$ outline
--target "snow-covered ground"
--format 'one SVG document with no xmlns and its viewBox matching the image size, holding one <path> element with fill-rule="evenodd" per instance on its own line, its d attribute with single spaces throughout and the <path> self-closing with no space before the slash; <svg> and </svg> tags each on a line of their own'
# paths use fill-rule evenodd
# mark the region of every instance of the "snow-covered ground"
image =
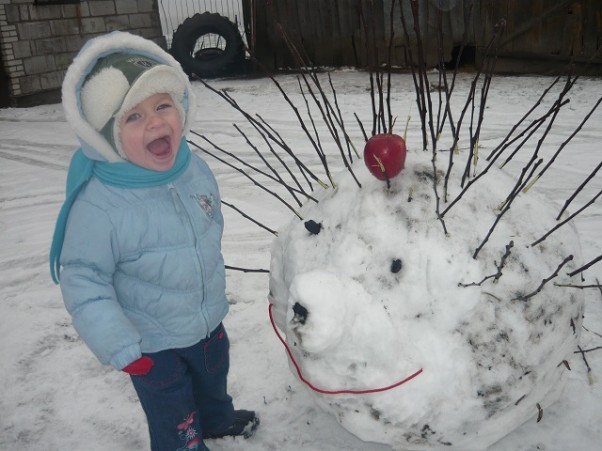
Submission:
<svg viewBox="0 0 602 451">
<path fill-rule="evenodd" d="M 0 343 L 0 450 L 112 450 L 148 449 L 148 441 L 145 420 L 127 376 L 99 364 L 72 329 L 57 286 L 53 285 L 48 272 L 48 250 L 56 216 L 63 199 L 66 170 L 77 141 L 65 122 L 60 104 L 32 108 L 0 110 L 0 328 L 3 337 Z M 268 274 L 229 271 L 227 279 L 231 310 L 225 322 L 232 343 L 230 389 L 238 407 L 258 410 L 262 424 L 253 439 L 232 439 L 206 442 L 212 450 L 341 451 L 378 451 L 389 447 L 363 442 L 339 426 L 336 419 L 319 408 L 289 368 L 285 352 L 275 335 L 268 317 Z M 573 355 L 568 383 L 560 401 L 546 409 L 539 424 L 535 417 L 491 447 L 492 451 L 578 450 L 595 451 L 602 440 L 602 348 L 586 353 L 591 375 L 579 353 Z M 281 133 L 301 159 L 317 170 L 321 166 L 292 113 L 269 78 L 218 80 L 211 85 L 226 90 L 247 112 L 256 112 Z M 537 185 L 557 203 L 562 204 L 601 161 L 602 113 L 598 110 Z M 553 80 L 547 77 L 499 77 L 494 77 L 480 143 L 481 153 L 491 150 Z M 200 106 L 192 129 L 252 164 L 260 165 L 260 159 L 231 124 L 240 124 L 258 146 L 265 146 L 238 113 L 196 81 Z M 206 155 L 218 179 L 223 199 L 275 230 L 292 220 L 291 210 L 236 171 Z M 226 224 L 223 247 L 227 266 L 269 269 L 272 235 L 224 205 Z M 341 70 L 331 74 L 350 134 L 361 149 L 361 134 L 352 113 L 356 112 L 369 129 L 370 117 L 369 79 L 365 73 Z M 563 110 L 542 151 L 548 156 L 568 137 L 601 95 L 602 79 L 581 79 L 571 92 L 571 103 Z M 411 150 L 421 146 L 413 86 L 410 75 L 395 75 L 393 82 L 392 110 L 398 117 L 398 133 L 409 116 L 408 145 Z M 598 201 L 575 220 L 586 262 L 602 254 L 602 207 Z M 586 350 L 602 346 L 602 293 L 594 289 L 586 306 L 581 347 Z M 574 212 L 602 189 L 602 174 L 598 173 L 569 208 Z M 295 75 L 279 76 L 278 80 L 303 111 L 304 107 Z M 585 272 L 588 281 L 602 280 L 602 262 Z M 462 74 L 457 89 L 459 98 L 469 89 L 470 77 Z M 262 178 L 261 184 L 284 195 L 284 190 L 274 182 Z M 336 149 L 332 149 L 332 166 L 341 169 Z M 512 163 L 517 166 L 528 159 L 527 150 Z M 207 149 L 214 149 L 198 137 L 189 136 Z"/>
</svg>

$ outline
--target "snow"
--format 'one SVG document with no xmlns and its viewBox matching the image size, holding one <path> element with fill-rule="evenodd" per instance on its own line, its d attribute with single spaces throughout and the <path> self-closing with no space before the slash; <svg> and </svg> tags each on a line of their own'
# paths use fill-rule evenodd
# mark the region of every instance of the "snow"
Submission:
<svg viewBox="0 0 602 451">
<path fill-rule="evenodd" d="M 67 164 L 78 143 L 64 120 L 60 104 L 30 108 L 0 110 L 0 266 L 2 273 L 0 316 L 2 366 L 0 370 L 0 449 L 57 449 L 120 450 L 149 448 L 145 421 L 128 377 L 98 363 L 72 329 L 57 286 L 52 285 L 48 270 L 48 250 L 55 219 L 63 199 Z M 387 370 L 368 372 L 356 381 L 362 387 L 387 385 L 423 367 L 424 371 L 406 384 L 376 396 L 383 403 L 400 400 L 412 413 L 433 411 L 433 392 L 423 386 L 433 380 L 450 394 L 440 406 L 467 407 L 452 395 L 467 389 L 466 382 L 437 372 L 462 370 L 463 347 L 453 345 L 445 334 L 462 316 L 454 304 L 432 303 L 434 321 L 406 322 L 407 330 L 400 331 L 379 308 L 360 309 L 359 303 L 374 304 L 368 288 L 350 277 L 366 257 L 355 239 L 349 239 L 331 255 L 338 271 L 322 271 L 318 259 L 312 268 L 300 268 L 290 287 L 293 299 L 309 299 L 308 311 L 321 310 L 305 344 L 310 352 L 346 357 L 345 339 L 369 337 L 353 343 L 369 363 Z M 225 322 L 231 341 L 230 390 L 238 407 L 258 410 L 262 424 L 253 438 L 207 441 L 211 450 L 388 450 L 390 446 L 362 441 L 340 425 L 325 401 L 300 382 L 270 324 L 268 313 L 269 274 L 228 271 L 227 280 L 231 310 Z M 527 261 L 537 276 L 532 279 L 509 272 L 499 282 L 533 291 L 544 277 L 551 275 L 569 251 L 575 254 L 574 268 L 602 254 L 600 203 L 593 204 L 573 221 L 581 243 L 581 256 L 567 227 L 546 240 L 546 258 L 535 258 L 520 245 L 541 235 L 542 227 L 599 163 L 602 111 L 597 111 L 535 187 L 556 204 L 548 207 L 534 190 L 516 200 L 516 217 L 495 232 L 484 250 L 484 262 L 499 261 L 510 235 L 516 234 L 514 251 Z M 562 372 L 567 382 L 556 403 L 543 405 L 543 418 L 537 423 L 537 410 L 527 413 L 526 422 L 491 446 L 490 451 L 597 450 L 602 436 L 601 349 L 586 353 L 591 375 L 574 343 L 564 350 L 560 338 L 571 336 L 562 322 L 561 330 L 538 343 L 550 353 L 566 354 L 571 370 Z M 429 241 L 417 235 L 414 246 L 404 245 L 402 272 L 411 302 L 397 313 L 410 316 L 423 312 L 424 290 L 447 290 L 453 281 L 477 282 L 494 267 L 484 269 L 465 257 L 487 230 L 493 216 L 479 202 L 502 194 L 509 186 L 502 180 L 502 187 L 484 185 L 465 202 L 486 213 L 467 217 L 461 207 L 450 210 L 450 237 L 443 237 L 440 224 L 432 219 L 432 209 L 415 202 L 409 215 L 423 218 L 421 226 L 429 231 Z M 210 85 L 227 91 L 247 112 L 258 113 L 285 138 L 298 157 L 319 174 L 321 165 L 292 111 L 269 78 L 217 80 Z M 328 203 L 328 213 L 342 219 L 353 216 L 354 235 L 367 234 L 372 241 L 389 234 L 391 255 L 404 237 L 390 231 L 399 221 L 368 220 L 364 212 L 390 208 L 390 199 L 376 196 L 385 186 L 371 177 L 359 162 L 353 167 L 370 199 L 361 203 L 331 141 L 323 139 L 343 197 Z M 480 144 L 480 168 L 484 168 L 484 154 L 493 149 L 553 80 L 548 77 L 498 77 L 492 83 Z M 236 111 L 197 81 L 199 108 L 192 129 L 250 164 L 262 167 L 261 159 L 232 124 L 236 123 L 255 145 L 266 150 L 266 144 Z M 284 236 L 291 223 L 304 227 L 289 208 L 240 173 L 193 147 L 214 169 L 224 200 Z M 222 249 L 228 266 L 269 269 L 274 236 L 224 205 L 226 225 Z M 400 134 L 409 115 L 407 168 L 393 182 L 391 190 L 406 191 L 414 167 L 430 165 L 423 152 L 411 75 L 394 75 L 392 102 Z M 331 73 L 348 131 L 361 151 L 363 139 L 353 116 L 355 112 L 369 129 L 371 115 L 367 74 L 350 70 L 339 70 Z M 579 79 L 540 152 L 547 160 L 573 131 L 600 96 L 602 79 Z M 602 345 L 602 295 L 598 289 L 564 288 L 565 293 L 586 301 L 580 347 L 586 350 Z M 348 380 L 337 375 L 340 366 L 334 360 L 328 373 L 317 363 L 313 367 L 303 360 L 301 364 L 309 379 L 320 387 L 343 389 Z M 598 173 L 569 207 L 572 213 L 602 190 L 602 178 Z M 276 77 L 302 112 L 305 107 L 294 74 Z M 450 244 L 456 263 L 430 258 L 429 280 L 425 281 L 426 255 L 439 256 L 441 240 Z M 510 174 L 521 170 L 538 141 L 534 138 L 506 168 Z M 345 425 L 349 430 L 373 433 L 374 421 L 361 414 Z M 570 280 L 575 284 L 591 284 L 602 279 L 601 263 L 585 271 L 585 282 Z M 272 180 L 253 174 L 262 185 L 291 200 L 285 189 Z M 411 335 L 416 348 L 388 346 L 400 333 Z M 456 95 L 461 99 L 470 87 L 470 74 L 460 75 Z M 463 307 L 482 304 L 456 286 L 453 298 L 465 296 Z M 295 211 L 320 219 L 313 203 L 301 208 L 290 200 Z M 360 403 L 365 395 L 328 395 L 330 400 L 345 399 Z M 282 332 L 292 336 L 283 319 L 288 313 L 275 309 Z M 215 154 L 215 148 L 193 134 L 191 140 Z M 417 184 L 415 200 L 421 192 L 432 194 L 432 186 Z M 287 241 L 291 248 L 302 243 L 306 236 Z M 320 295 L 336 301 L 328 304 L 316 302 Z M 459 164 L 466 152 L 465 143 L 460 142 Z M 545 109 L 557 98 L 553 95 L 543 101 Z M 325 198 L 332 193 L 318 188 L 316 194 Z M 502 429 L 511 428 L 512 419 L 502 421 Z M 528 327 L 517 327 L 518 334 L 529 334 Z M 324 245 L 311 255 L 325 256 Z M 467 333 L 482 332 L 475 324 Z M 447 413 L 446 421 L 453 424 L 453 414 Z M 363 326 L 355 322 L 359 310 Z M 395 274 L 387 274 L 392 287 Z M 510 312 L 500 320 L 511 321 Z M 525 345 L 524 355 L 534 353 Z M 559 287 L 546 286 L 550 293 Z"/>
</svg>

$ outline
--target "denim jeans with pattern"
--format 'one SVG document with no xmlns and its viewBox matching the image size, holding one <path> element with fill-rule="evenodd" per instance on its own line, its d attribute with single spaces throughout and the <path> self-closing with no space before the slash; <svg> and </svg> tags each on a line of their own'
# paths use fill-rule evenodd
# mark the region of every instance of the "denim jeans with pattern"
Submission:
<svg viewBox="0 0 602 451">
<path fill-rule="evenodd" d="M 227 376 L 229 368 L 229 340 L 225 329 L 221 323 L 209 337 L 190 347 L 181 349 L 173 349 L 145 354 L 153 359 L 154 365 L 149 373 L 143 376 L 130 376 L 148 421 L 152 451 L 182 451 L 186 450 L 209 451 L 203 441 L 203 433 L 216 433 L 225 429 L 232 423 L 233 409 L 232 399 L 227 392 Z"/>
</svg>

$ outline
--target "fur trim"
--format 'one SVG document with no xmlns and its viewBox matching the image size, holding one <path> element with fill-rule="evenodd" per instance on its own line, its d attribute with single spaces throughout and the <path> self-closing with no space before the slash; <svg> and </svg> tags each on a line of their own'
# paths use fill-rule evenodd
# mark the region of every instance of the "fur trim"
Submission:
<svg viewBox="0 0 602 451">
<path fill-rule="evenodd" d="M 186 114 L 181 106 L 185 88 L 179 75 L 173 68 L 162 65 L 152 68 L 141 74 L 127 93 L 120 108 L 114 115 L 113 134 L 116 150 L 122 158 L 125 158 L 125 153 L 121 145 L 120 132 L 120 123 L 122 118 L 125 113 L 147 98 L 155 94 L 161 93 L 165 93 L 169 94 L 175 103 L 182 123 L 182 130 L 185 125 Z"/>
<path fill-rule="evenodd" d="M 81 95 L 82 113 L 95 130 L 100 130 L 109 120 L 114 112 L 119 108 L 123 98 L 126 96 L 130 88 L 129 82 L 122 72 L 116 69 L 108 67 L 102 70 L 86 82 L 81 90 Z"/>
<path fill-rule="evenodd" d="M 139 54 L 158 60 L 176 69 L 185 87 L 184 96 L 181 101 L 184 120 L 183 135 L 187 134 L 192 120 L 196 105 L 193 91 L 187 76 L 183 72 L 179 63 L 170 55 L 153 42 L 131 33 L 117 31 L 89 40 L 79 52 L 68 69 L 63 82 L 62 91 L 63 106 L 66 118 L 80 140 L 84 153 L 91 159 L 113 162 L 120 162 L 124 159 L 118 155 L 113 147 L 92 125 L 86 118 L 83 112 L 80 98 L 82 85 L 98 59 L 111 53 L 117 52 Z"/>
</svg>

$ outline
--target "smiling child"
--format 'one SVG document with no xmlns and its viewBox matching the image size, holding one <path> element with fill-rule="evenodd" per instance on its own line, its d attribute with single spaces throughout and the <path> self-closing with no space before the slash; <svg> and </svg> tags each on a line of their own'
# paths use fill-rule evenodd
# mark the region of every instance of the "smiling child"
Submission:
<svg viewBox="0 0 602 451">
<path fill-rule="evenodd" d="M 221 242 L 223 223 L 218 186 L 208 164 L 190 152 L 185 137 L 194 113 L 194 95 L 188 79 L 176 61 L 156 44 L 130 33 L 114 32 L 88 41 L 69 67 L 63 85 L 63 104 L 66 117 L 82 145 L 72 158 L 67 179 L 67 195 L 56 224 L 50 255 L 51 275 L 60 284 L 66 308 L 72 316 L 74 328 L 101 362 L 129 374 L 147 418 L 152 451 L 187 449 L 207 450 L 204 439 L 238 435 L 250 437 L 260 421 L 253 411 L 235 410 L 226 386 L 229 367 L 229 340 L 222 322 L 228 310 Z"/>
</svg>

